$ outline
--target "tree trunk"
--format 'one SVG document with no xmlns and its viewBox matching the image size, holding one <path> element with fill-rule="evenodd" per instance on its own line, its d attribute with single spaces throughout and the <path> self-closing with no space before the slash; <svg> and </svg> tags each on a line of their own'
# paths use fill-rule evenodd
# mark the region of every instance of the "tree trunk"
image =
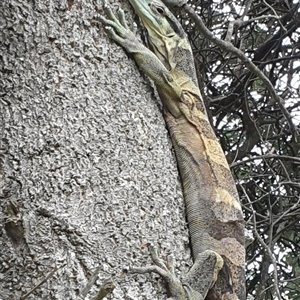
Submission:
<svg viewBox="0 0 300 300">
<path fill-rule="evenodd" d="M 154 275 L 136 276 L 122 273 L 123 268 L 130 265 L 141 266 L 151 262 L 148 253 L 141 245 L 148 242 L 155 244 L 165 255 L 169 250 L 174 254 L 180 273 L 185 273 L 191 263 L 181 187 L 174 155 L 158 102 L 148 81 L 141 76 L 133 61 L 128 58 L 120 47 L 114 45 L 92 20 L 100 5 L 89 0 L 80 2 L 47 0 L 22 1 L 2 0 L 0 6 L 1 34 L 1 143 L 0 152 L 1 218 L 2 222 L 1 241 L 1 299 L 83 299 L 85 294 L 88 300 L 95 296 L 104 280 L 112 276 L 116 277 L 116 287 L 108 299 L 165 299 L 166 295 L 161 279 Z M 133 15 L 130 8 L 122 3 L 129 18 Z"/>
</svg>

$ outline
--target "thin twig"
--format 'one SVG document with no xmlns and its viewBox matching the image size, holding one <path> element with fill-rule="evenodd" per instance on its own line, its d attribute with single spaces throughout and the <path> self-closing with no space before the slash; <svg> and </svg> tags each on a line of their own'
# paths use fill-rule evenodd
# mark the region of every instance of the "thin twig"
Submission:
<svg viewBox="0 0 300 300">
<path fill-rule="evenodd" d="M 278 16 L 270 15 L 262 15 L 245 21 L 240 18 L 233 21 L 230 21 L 228 27 L 226 36 L 224 40 L 225 41 L 229 43 L 233 34 L 234 27 L 240 27 L 245 26 L 253 22 L 265 19 L 277 19 L 280 23 L 280 19 Z"/>
<path fill-rule="evenodd" d="M 247 200 L 252 209 L 253 226 L 253 230 L 256 237 L 266 251 L 273 265 L 273 270 L 274 286 L 276 294 L 277 294 L 278 300 L 282 300 L 279 289 L 278 281 L 277 264 L 272 252 L 269 246 L 265 243 L 263 239 L 260 235 L 257 230 L 256 223 L 256 213 L 252 205 L 252 201 L 249 198 L 247 193 L 242 185 L 240 185 Z"/>
<path fill-rule="evenodd" d="M 287 30 L 281 22 L 279 17 L 276 12 L 275 9 L 264 0 L 263 0 L 264 4 L 272 10 L 274 14 L 279 20 L 279 22 L 281 26 L 285 31 L 286 33 L 287 31 Z"/>
<path fill-rule="evenodd" d="M 20 300 L 24 300 L 31 294 L 39 287 L 55 274 L 55 272 L 59 270 L 61 268 L 65 266 L 66 265 L 63 265 L 59 267 L 55 266 L 53 270 L 43 279 L 31 290 L 26 294 L 20 298 Z"/>
<path fill-rule="evenodd" d="M 83 297 L 87 297 L 86 296 L 94 284 L 98 277 L 100 271 L 100 267 L 97 267 L 94 273 L 93 273 L 88 281 L 88 282 L 85 287 L 82 291 L 81 293 Z"/>
<path fill-rule="evenodd" d="M 265 154 L 267 155 L 262 155 L 248 158 L 244 160 L 236 162 L 230 165 L 231 168 L 239 165 L 244 164 L 251 161 L 258 160 L 272 159 L 285 160 L 290 160 L 295 161 L 300 163 L 300 158 L 289 156 L 282 155 L 270 154 Z"/>
</svg>

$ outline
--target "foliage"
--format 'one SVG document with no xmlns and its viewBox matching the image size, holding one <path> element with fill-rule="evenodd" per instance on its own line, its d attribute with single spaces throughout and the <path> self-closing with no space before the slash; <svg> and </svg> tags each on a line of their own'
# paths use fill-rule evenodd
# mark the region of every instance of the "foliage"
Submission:
<svg viewBox="0 0 300 300">
<path fill-rule="evenodd" d="M 247 1 L 235 0 L 231 1 L 203 0 L 195 1 L 188 1 L 215 36 L 231 43 L 245 54 L 269 79 L 275 88 L 294 124 L 294 129 L 290 125 L 280 106 L 269 94 L 262 82 L 245 67 L 242 61 L 230 52 L 225 52 L 210 41 L 200 35 L 194 23 L 181 11 L 180 16 L 193 45 L 199 82 L 205 96 L 209 115 L 216 133 L 220 140 L 238 184 L 238 188 L 243 205 L 248 228 L 254 232 L 255 240 L 248 248 L 247 258 L 248 264 L 247 287 L 249 295 L 254 296 L 256 300 L 267 299 L 300 299 L 300 262 L 298 255 L 300 248 L 300 236 L 299 232 L 300 222 L 300 160 L 298 156 L 300 152 L 300 145 L 297 141 L 300 118 L 299 101 L 300 59 L 300 5 L 298 1 L 257 0 Z"/>
</svg>

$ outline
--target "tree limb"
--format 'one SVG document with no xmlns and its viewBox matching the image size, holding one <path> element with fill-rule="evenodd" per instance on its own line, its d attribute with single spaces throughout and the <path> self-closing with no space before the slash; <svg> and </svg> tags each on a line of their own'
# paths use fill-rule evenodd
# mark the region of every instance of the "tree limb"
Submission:
<svg viewBox="0 0 300 300">
<path fill-rule="evenodd" d="M 284 108 L 283 100 L 276 92 L 272 84 L 268 78 L 264 74 L 242 51 L 235 47 L 230 43 L 225 41 L 218 38 L 206 27 L 201 18 L 194 10 L 193 8 L 186 4 L 185 3 L 182 7 L 184 10 L 190 17 L 194 22 L 197 28 L 202 35 L 207 39 L 225 51 L 231 52 L 237 56 L 245 66 L 263 82 L 268 90 L 271 96 L 276 102 L 280 108 L 286 118 L 293 136 L 296 141 L 296 136 L 297 132 L 291 116 L 285 107 Z"/>
</svg>

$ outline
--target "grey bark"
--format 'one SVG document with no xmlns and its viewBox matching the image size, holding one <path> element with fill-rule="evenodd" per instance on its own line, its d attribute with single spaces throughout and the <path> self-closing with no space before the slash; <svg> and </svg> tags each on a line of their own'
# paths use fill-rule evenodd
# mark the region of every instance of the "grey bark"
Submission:
<svg viewBox="0 0 300 300">
<path fill-rule="evenodd" d="M 188 249 L 188 231 L 186 225 L 181 189 L 174 155 L 158 102 L 148 81 L 142 77 L 134 63 L 91 21 L 102 3 L 88 0 L 80 2 L 47 0 L 27 1 L 2 0 L 0 4 L 1 78 L 0 93 L 1 97 L 0 194 L 1 215 L 0 258 L 1 262 L 0 299 L 7 299 L 79 299 L 91 299 L 97 294 L 103 280 L 116 275 L 116 287 L 108 299 L 165 299 L 164 285 L 156 275 L 135 276 L 122 273 L 122 269 L 129 265 L 142 266 L 150 262 L 148 252 L 140 246 L 148 242 L 155 244 L 166 254 L 169 250 L 174 254 L 179 272 L 185 273 L 191 261 Z M 127 4 L 121 3 L 131 21 L 133 13 Z"/>
</svg>

